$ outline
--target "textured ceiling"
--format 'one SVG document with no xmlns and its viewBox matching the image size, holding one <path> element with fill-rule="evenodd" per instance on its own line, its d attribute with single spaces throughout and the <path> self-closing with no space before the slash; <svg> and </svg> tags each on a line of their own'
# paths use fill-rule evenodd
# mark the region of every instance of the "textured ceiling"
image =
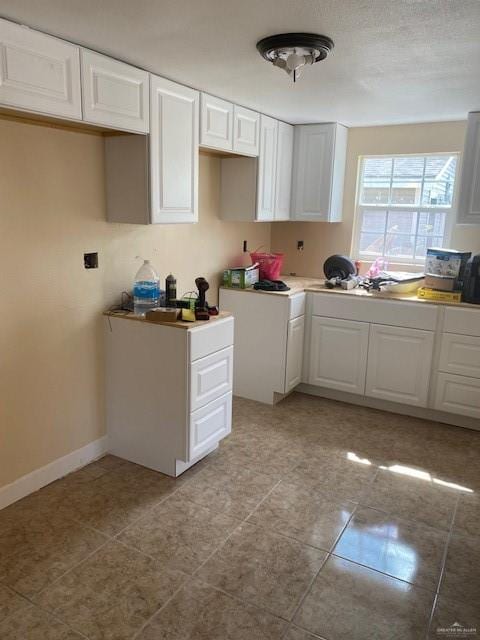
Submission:
<svg viewBox="0 0 480 640">
<path fill-rule="evenodd" d="M 480 109 L 480 0 L 71 0 L 0 0 L 0 15 L 120 58 L 159 74 L 294 123 L 337 121 L 349 126 L 464 119 L 469 110 Z M 327 34 L 335 41 L 335 49 L 327 60 L 307 68 L 295 87 L 285 73 L 262 60 L 255 47 L 257 40 L 264 36 L 289 31 L 309 31 Z"/>
</svg>

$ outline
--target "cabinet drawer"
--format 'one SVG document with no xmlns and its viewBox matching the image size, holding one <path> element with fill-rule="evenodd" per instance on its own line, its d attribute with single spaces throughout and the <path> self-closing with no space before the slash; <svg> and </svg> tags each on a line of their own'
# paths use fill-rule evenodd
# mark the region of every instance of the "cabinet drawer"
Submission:
<svg viewBox="0 0 480 640">
<path fill-rule="evenodd" d="M 439 365 L 439 369 L 444 372 L 468 376 L 476 378 L 480 378 L 480 337 L 476 337 L 464 335 L 459 335 L 448 333 L 444 333 L 442 337 L 441 351 Z"/>
<path fill-rule="evenodd" d="M 228 393 L 191 414 L 189 424 L 189 430 L 187 462 L 191 461 L 206 451 L 214 447 L 216 443 L 226 436 L 231 432 L 232 412 L 232 393 Z"/>
<path fill-rule="evenodd" d="M 333 293 L 312 293 L 313 299 L 312 310 L 315 315 L 401 327 L 436 331 L 437 308 L 433 305 L 424 305 L 413 302 L 367 299 L 345 294 Z"/>
<path fill-rule="evenodd" d="M 190 410 L 194 411 L 212 401 L 222 395 L 232 390 L 233 364 L 233 347 L 229 347 L 198 360 L 191 364 L 190 378 Z"/>
<path fill-rule="evenodd" d="M 445 308 L 444 331 L 446 332 L 480 337 L 480 309 L 470 309 L 460 308 L 456 309 L 450 308 Z"/>
<path fill-rule="evenodd" d="M 189 331 L 190 341 L 190 360 L 191 362 L 232 345 L 234 341 L 234 319 L 231 317 L 224 320 L 212 320 L 203 326 L 193 329 Z"/>
<path fill-rule="evenodd" d="M 438 410 L 476 418 L 480 418 L 480 380 L 451 374 L 439 373 L 437 381 L 435 408 Z"/>
<path fill-rule="evenodd" d="M 294 295 L 289 298 L 290 302 L 289 317 L 290 320 L 305 315 L 305 305 L 306 297 L 305 293 L 299 293 Z"/>
</svg>

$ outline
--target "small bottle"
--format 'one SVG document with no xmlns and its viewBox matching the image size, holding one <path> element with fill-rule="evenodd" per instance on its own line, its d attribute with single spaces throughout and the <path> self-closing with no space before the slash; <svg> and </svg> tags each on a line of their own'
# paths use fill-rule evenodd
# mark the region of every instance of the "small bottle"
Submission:
<svg viewBox="0 0 480 640">
<path fill-rule="evenodd" d="M 135 315 L 144 316 L 148 310 L 159 306 L 159 297 L 160 293 L 159 278 L 156 272 L 151 265 L 149 260 L 144 260 L 144 262 L 136 274 L 133 288 L 134 300 L 134 311 Z"/>
<path fill-rule="evenodd" d="M 173 306 L 176 299 L 177 298 L 176 281 L 175 277 L 170 273 L 165 280 L 165 307 L 169 307 Z"/>
</svg>

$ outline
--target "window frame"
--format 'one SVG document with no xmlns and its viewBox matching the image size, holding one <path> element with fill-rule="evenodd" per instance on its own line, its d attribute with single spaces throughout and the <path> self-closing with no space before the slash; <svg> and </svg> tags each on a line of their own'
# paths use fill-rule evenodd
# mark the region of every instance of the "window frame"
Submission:
<svg viewBox="0 0 480 640">
<path fill-rule="evenodd" d="M 445 226 L 442 246 L 447 247 L 450 243 L 456 216 L 457 198 L 459 185 L 460 151 L 451 151 L 449 152 L 439 152 L 399 154 L 367 154 L 358 156 L 357 171 L 357 179 L 355 197 L 354 219 L 351 248 L 351 254 L 354 258 L 367 263 L 374 262 L 377 256 L 366 257 L 360 256 L 360 240 L 364 211 L 382 211 L 393 212 L 408 211 L 422 213 L 445 212 Z M 440 205 L 426 206 L 410 204 L 369 204 L 363 205 L 360 200 L 363 184 L 364 164 L 367 159 L 390 159 L 412 157 L 438 157 L 441 156 L 457 156 L 457 161 L 451 207 L 447 207 Z M 397 256 L 378 256 L 393 264 L 409 265 L 418 268 L 425 264 L 425 256 L 421 259 L 411 258 L 404 258 Z M 418 226 L 420 215 L 417 215 L 416 240 L 418 236 Z M 422 195 L 425 182 L 423 175 L 422 180 Z"/>
</svg>

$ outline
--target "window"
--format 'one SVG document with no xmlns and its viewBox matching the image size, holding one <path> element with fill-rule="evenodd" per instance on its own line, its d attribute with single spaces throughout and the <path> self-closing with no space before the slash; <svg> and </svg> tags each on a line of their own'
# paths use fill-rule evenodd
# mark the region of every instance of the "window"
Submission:
<svg viewBox="0 0 480 640">
<path fill-rule="evenodd" d="M 357 200 L 356 225 L 353 254 L 361 259 L 372 261 L 379 257 L 398 263 L 424 263 L 427 247 L 442 247 L 447 241 L 451 222 L 452 206 L 458 155 L 449 154 L 418 156 L 364 157 L 361 161 Z"/>
</svg>

